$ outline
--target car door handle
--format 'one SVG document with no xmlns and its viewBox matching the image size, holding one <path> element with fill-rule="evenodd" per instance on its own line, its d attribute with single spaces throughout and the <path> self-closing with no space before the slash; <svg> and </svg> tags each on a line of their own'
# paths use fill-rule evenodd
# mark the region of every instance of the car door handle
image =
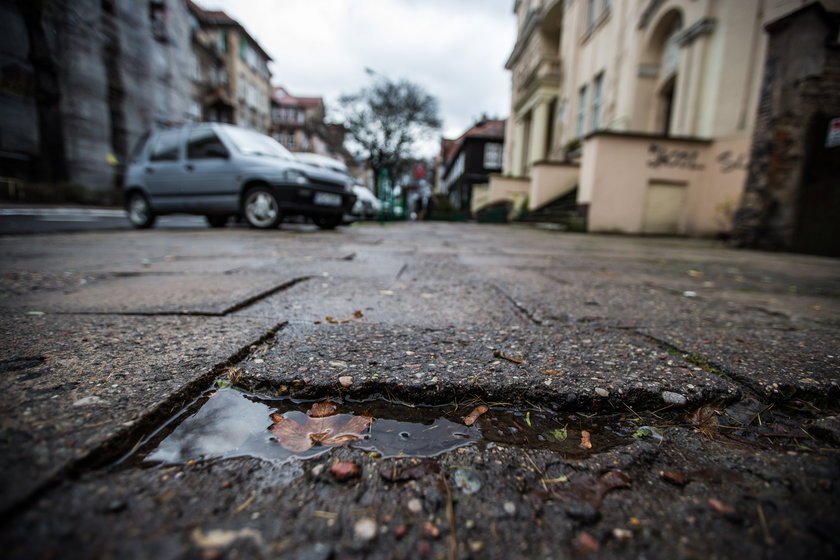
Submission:
<svg viewBox="0 0 840 560">
<path fill-rule="evenodd" d="M 188 171 L 192 171 L 194 170 L 194 166 L 191 164 L 187 164 L 186 163 L 185 168 Z"/>
<path fill-rule="evenodd" d="M 153 174 L 154 172 L 154 168 L 152 167 L 146 167 L 145 170 L 146 173 L 149 174 Z"/>
</svg>

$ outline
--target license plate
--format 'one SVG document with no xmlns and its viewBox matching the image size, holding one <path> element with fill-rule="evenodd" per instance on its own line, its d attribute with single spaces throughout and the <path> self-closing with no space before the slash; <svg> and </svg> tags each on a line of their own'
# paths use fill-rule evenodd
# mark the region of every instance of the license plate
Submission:
<svg viewBox="0 0 840 560">
<path fill-rule="evenodd" d="M 314 204 L 328 206 L 340 206 L 342 202 L 342 197 L 339 195 L 331 193 L 315 192 L 313 200 Z"/>
</svg>

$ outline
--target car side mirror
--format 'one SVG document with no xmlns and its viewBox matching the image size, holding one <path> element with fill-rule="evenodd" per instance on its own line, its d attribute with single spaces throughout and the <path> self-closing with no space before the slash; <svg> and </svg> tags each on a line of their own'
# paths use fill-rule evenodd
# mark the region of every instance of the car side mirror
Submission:
<svg viewBox="0 0 840 560">
<path fill-rule="evenodd" d="M 205 148 L 204 152 L 206 157 L 211 158 L 218 158 L 227 159 L 229 156 L 228 152 L 223 146 L 219 145 L 210 145 Z"/>
</svg>

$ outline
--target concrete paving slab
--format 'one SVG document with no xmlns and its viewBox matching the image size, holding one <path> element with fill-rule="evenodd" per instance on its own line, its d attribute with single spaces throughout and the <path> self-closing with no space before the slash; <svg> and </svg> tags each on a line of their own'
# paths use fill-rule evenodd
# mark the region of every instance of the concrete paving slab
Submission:
<svg viewBox="0 0 840 560">
<path fill-rule="evenodd" d="M 836 550 L 836 491 L 830 481 L 838 475 L 837 463 L 826 457 L 753 450 L 714 441 L 687 428 L 665 428 L 663 441 L 657 444 L 641 441 L 576 462 L 544 450 L 523 450 L 507 445 L 469 446 L 427 461 L 407 459 L 383 460 L 357 450 L 341 448 L 319 458 L 282 465 L 246 458 L 171 466 L 164 469 L 132 469 L 109 473 L 91 473 L 76 483 L 63 485 L 47 498 L 0 529 L 6 559 L 97 556 L 122 559 L 223 557 L 276 558 L 484 558 L 488 559 L 577 557 L 620 558 L 830 558 Z M 339 483 L 329 471 L 339 461 L 356 465 L 360 475 Z M 418 474 L 404 482 L 388 482 L 380 473 L 413 466 Z M 695 471 L 684 471 L 687 452 Z M 74 520 L 70 531 L 66 519 Z"/>
<path fill-rule="evenodd" d="M 436 404 L 477 399 L 579 410 L 627 410 L 626 406 L 642 409 L 695 405 L 738 398 L 739 390 L 735 383 L 680 358 L 630 331 L 573 325 L 544 328 L 514 326 L 490 328 L 482 327 L 437 328 L 356 323 L 343 325 L 313 325 L 291 324 L 280 331 L 274 341 L 251 354 L 240 364 L 244 372 L 240 384 L 270 395 L 278 393 L 303 398 L 320 398 L 332 395 L 350 395 L 359 399 L 379 394 L 417 403 Z"/>
<path fill-rule="evenodd" d="M 803 330 L 736 327 L 721 329 L 713 329 L 703 325 L 680 325 L 674 326 L 640 329 L 645 333 L 699 359 L 724 372 L 743 385 L 752 389 L 760 398 L 772 401 L 784 401 L 798 399 L 836 406 L 840 399 L 840 337 L 836 331 L 822 330 Z"/>
<path fill-rule="evenodd" d="M 126 437 L 138 438 L 153 428 L 154 417 L 160 422 L 210 384 L 214 370 L 260 339 L 277 324 L 269 320 L 254 318 L 170 317 L 118 317 L 0 315 L 0 367 L 7 382 L 0 403 L 0 511 L 25 498 L 77 462 L 90 456 L 92 450 L 108 448 L 127 449 L 137 442 Z"/>
<path fill-rule="evenodd" d="M 146 314 L 223 314 L 253 299 L 300 279 L 292 275 L 225 275 L 180 274 L 176 275 L 148 275 L 106 278 L 91 284 L 85 284 L 74 289 L 60 292 L 53 291 L 22 296 L 2 302 L 0 309 L 8 311 L 20 310 L 53 313 Z"/>
</svg>

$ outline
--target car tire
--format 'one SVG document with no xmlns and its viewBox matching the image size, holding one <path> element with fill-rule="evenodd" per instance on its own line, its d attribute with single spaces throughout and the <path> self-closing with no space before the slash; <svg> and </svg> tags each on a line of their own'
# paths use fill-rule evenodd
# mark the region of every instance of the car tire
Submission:
<svg viewBox="0 0 840 560">
<path fill-rule="evenodd" d="M 205 217 L 208 224 L 211 228 L 221 228 L 225 226 L 229 220 L 229 216 L 225 215 L 207 215 Z"/>
<path fill-rule="evenodd" d="M 323 215 L 313 217 L 313 222 L 321 229 L 326 230 L 330 230 L 334 229 L 341 223 L 342 219 L 342 215 Z"/>
<path fill-rule="evenodd" d="M 242 214 L 250 227 L 260 229 L 270 229 L 278 227 L 281 222 L 283 217 L 276 197 L 270 189 L 264 186 L 257 186 L 249 189 L 244 196 L 242 206 Z"/>
<path fill-rule="evenodd" d="M 156 217 L 147 198 L 143 193 L 135 191 L 128 196 L 126 207 L 128 219 L 133 226 L 138 229 L 146 229 L 152 227 L 156 221 Z"/>
</svg>

